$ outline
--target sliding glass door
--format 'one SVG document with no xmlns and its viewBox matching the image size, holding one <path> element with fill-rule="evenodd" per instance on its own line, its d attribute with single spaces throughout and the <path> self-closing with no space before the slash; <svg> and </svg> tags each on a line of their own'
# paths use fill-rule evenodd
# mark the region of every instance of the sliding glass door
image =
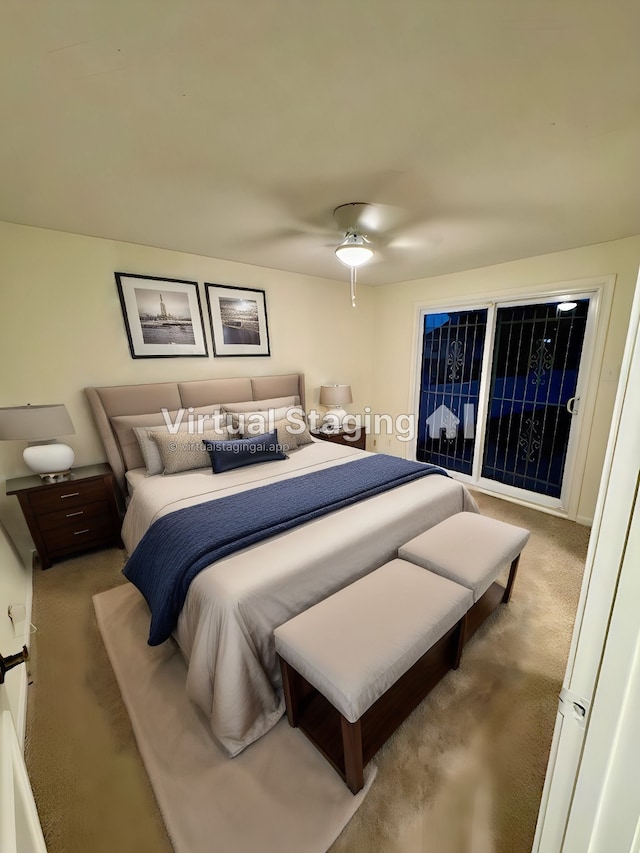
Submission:
<svg viewBox="0 0 640 853">
<path fill-rule="evenodd" d="M 419 460 L 431 462 L 479 483 L 485 480 L 501 486 L 495 490 L 527 493 L 560 501 L 572 429 L 578 405 L 577 392 L 580 363 L 590 314 L 590 296 L 582 294 L 577 298 L 564 302 L 544 300 L 515 304 L 498 303 L 464 310 L 426 313 L 423 318 L 421 375 L 419 393 L 419 422 L 416 455 Z"/>
<path fill-rule="evenodd" d="M 475 447 L 475 435 L 487 320 L 487 308 L 483 309 L 426 315 L 424 319 L 417 458 L 460 473 L 471 474 Z"/>
<path fill-rule="evenodd" d="M 491 381 L 482 468 L 483 477 L 533 492 L 559 498 L 561 490 L 574 406 L 580 361 L 590 301 L 585 299 L 574 303 L 570 310 L 559 310 L 555 303 L 498 308 L 497 312 Z"/>
</svg>

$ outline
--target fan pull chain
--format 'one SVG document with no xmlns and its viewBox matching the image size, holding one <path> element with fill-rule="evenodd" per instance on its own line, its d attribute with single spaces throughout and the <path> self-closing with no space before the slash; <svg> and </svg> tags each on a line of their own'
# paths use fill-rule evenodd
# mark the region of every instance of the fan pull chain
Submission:
<svg viewBox="0 0 640 853">
<path fill-rule="evenodd" d="M 356 268 L 351 266 L 350 284 L 350 288 L 351 304 L 354 309 L 356 306 Z"/>
</svg>

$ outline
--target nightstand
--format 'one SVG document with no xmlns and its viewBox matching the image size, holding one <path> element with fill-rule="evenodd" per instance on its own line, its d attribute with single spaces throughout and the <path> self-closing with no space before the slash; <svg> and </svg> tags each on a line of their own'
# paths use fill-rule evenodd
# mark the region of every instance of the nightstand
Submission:
<svg viewBox="0 0 640 853">
<path fill-rule="evenodd" d="M 40 477 L 35 475 L 6 480 L 6 493 L 17 497 L 38 553 L 42 569 L 48 569 L 53 561 L 90 549 L 115 545 L 121 548 L 120 529 L 121 521 L 112 471 L 106 463 L 73 469 L 68 480 L 54 484 L 43 483 Z"/>
<path fill-rule="evenodd" d="M 310 431 L 313 437 L 319 439 L 364 450 L 366 447 L 366 433 L 363 428 L 357 429 L 342 429 L 336 432 L 330 433 L 325 433 L 321 431 Z"/>
</svg>

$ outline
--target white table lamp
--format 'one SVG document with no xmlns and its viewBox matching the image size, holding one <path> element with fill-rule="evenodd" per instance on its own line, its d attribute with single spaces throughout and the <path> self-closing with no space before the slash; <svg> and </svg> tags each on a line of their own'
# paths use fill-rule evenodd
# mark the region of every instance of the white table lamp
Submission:
<svg viewBox="0 0 640 853">
<path fill-rule="evenodd" d="M 347 414 L 344 405 L 352 403 L 352 394 L 350 385 L 322 385 L 320 391 L 319 404 L 326 407 L 330 410 L 326 414 L 323 420 L 324 425 L 333 427 L 337 430 L 341 428 L 343 420 Z"/>
<path fill-rule="evenodd" d="M 25 464 L 35 473 L 48 482 L 54 482 L 64 479 L 69 472 L 75 458 L 74 451 L 70 446 L 58 442 L 56 436 L 76 433 L 66 408 L 62 403 L 50 405 L 32 405 L 4 408 L 0 408 L 0 440 L 20 440 L 29 442 L 23 453 Z"/>
</svg>

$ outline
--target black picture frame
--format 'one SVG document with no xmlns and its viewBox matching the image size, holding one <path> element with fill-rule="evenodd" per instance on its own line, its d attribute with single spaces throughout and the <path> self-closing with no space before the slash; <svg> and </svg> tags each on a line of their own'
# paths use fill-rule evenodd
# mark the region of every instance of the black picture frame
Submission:
<svg viewBox="0 0 640 853">
<path fill-rule="evenodd" d="M 205 283 L 205 289 L 211 329 L 214 357 L 267 357 L 271 356 L 266 299 L 266 292 L 260 289 Z"/>
<path fill-rule="evenodd" d="M 131 358 L 196 357 L 208 357 L 208 347 L 204 332 L 204 324 L 198 283 L 193 281 L 120 272 L 114 272 L 130 350 Z"/>
</svg>

